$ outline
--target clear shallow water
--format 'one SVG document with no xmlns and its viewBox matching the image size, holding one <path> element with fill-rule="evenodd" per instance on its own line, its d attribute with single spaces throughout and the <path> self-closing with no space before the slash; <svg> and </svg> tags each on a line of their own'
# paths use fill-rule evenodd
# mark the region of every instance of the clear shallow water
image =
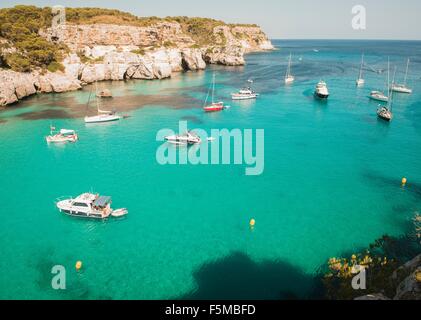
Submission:
<svg viewBox="0 0 421 320">
<path fill-rule="evenodd" d="M 0 112 L 0 204 L 0 255 L 0 298 L 83 299 L 107 298 L 120 299 L 213 298 L 280 298 L 286 292 L 301 295 L 308 294 L 312 274 L 330 257 L 364 247 L 383 234 L 399 235 L 407 231 L 409 221 L 421 205 L 421 42 L 282 41 L 275 43 L 283 49 L 274 52 L 248 55 L 245 68 L 212 67 L 205 72 L 181 74 L 170 80 L 102 83 L 122 99 L 139 100 L 139 107 L 146 95 L 174 97 L 174 105 L 159 102 L 126 111 L 131 117 L 115 124 L 86 126 L 80 118 L 50 119 L 48 115 L 65 107 L 67 101 L 85 103 L 90 90 L 31 98 L 20 105 Z M 263 176 L 244 176 L 245 166 L 161 166 L 156 163 L 155 153 L 159 143 L 154 141 L 157 131 L 163 128 L 177 129 L 180 119 L 189 119 L 189 128 L 265 128 L 265 170 Z M 354 88 L 361 52 L 365 52 L 367 64 L 377 69 L 386 67 L 387 55 L 403 72 L 408 55 L 412 59 L 410 82 L 415 94 L 396 97 L 393 123 L 387 124 L 376 118 L 377 103 L 367 100 L 370 90 L 384 88 L 384 76 L 366 71 L 366 86 L 362 89 Z M 114 207 L 128 207 L 130 213 L 126 219 L 100 222 L 75 219 L 58 213 L 53 202 L 58 196 L 79 194 L 91 190 L 113 196 Z M 229 110 L 211 115 L 202 113 L 201 104 L 192 102 L 179 107 L 180 97 L 204 100 L 213 70 L 218 78 L 217 96 L 232 106 Z M 78 131 L 81 140 L 74 145 L 48 146 L 43 140 L 52 121 L 57 127 L 72 128 Z M 255 81 L 254 87 L 263 95 L 255 102 L 231 102 L 227 97 L 251 76 Z M 57 263 L 67 267 L 67 290 L 60 292 L 51 289 L 51 267 Z M 312 96 L 314 85 L 322 78 L 327 81 L 332 95 L 327 103 L 316 102 Z M 284 87 L 282 80 L 290 50 L 294 55 L 293 73 L 298 78 L 292 87 Z M 73 266 L 78 259 L 84 262 L 83 272 L 76 273 Z M 25 120 L 25 115 L 45 110 L 36 120 Z M 407 189 L 399 187 L 402 176 L 409 178 Z M 257 222 L 253 233 L 248 226 L 251 217 Z"/>
</svg>

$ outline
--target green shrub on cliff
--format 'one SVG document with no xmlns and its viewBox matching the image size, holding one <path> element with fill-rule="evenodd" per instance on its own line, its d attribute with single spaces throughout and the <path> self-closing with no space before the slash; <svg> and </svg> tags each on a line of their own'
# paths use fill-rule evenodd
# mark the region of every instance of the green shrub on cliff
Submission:
<svg viewBox="0 0 421 320">
<path fill-rule="evenodd" d="M 50 8 L 38 8 L 34 6 L 26 6 L 20 5 L 12 8 L 0 9 L 0 36 L 10 42 L 17 52 L 5 54 L 4 58 L 6 66 L 16 71 L 23 72 L 31 71 L 35 68 L 50 69 L 55 69 L 62 59 L 63 53 L 66 49 L 65 46 L 51 43 L 38 34 L 39 30 L 51 25 L 52 15 Z"/>
</svg>

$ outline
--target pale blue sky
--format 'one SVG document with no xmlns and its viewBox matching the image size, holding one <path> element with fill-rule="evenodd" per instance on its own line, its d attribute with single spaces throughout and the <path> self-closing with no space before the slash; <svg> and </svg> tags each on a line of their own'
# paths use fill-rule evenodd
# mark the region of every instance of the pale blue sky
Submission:
<svg viewBox="0 0 421 320">
<path fill-rule="evenodd" d="M 21 0 L 17 1 L 1 0 L 0 7 L 9 7 L 18 4 L 30 4 L 41 6 L 61 5 L 66 6 L 84 6 L 114 8 L 142 16 L 176 16 L 180 15 L 209 17 L 235 23 L 258 23 L 272 39 L 402 39 L 412 39 L 421 40 L 421 0 L 278 0 L 213 0 L 209 1 L 189 0 L 87 0 L 80 1 L 76 0 Z M 363 31 L 356 31 L 352 29 L 351 24 L 352 15 L 351 10 L 353 6 L 359 4 L 364 5 L 367 10 L 367 29 Z"/>
</svg>

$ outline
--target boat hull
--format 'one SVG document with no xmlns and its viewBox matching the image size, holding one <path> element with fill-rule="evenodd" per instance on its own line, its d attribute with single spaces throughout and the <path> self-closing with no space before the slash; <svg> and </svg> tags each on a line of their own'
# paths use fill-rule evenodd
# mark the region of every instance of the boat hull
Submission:
<svg viewBox="0 0 421 320">
<path fill-rule="evenodd" d="M 329 95 L 330 94 L 316 92 L 314 94 L 316 98 L 324 100 L 328 99 Z"/>
<path fill-rule="evenodd" d="M 389 111 L 385 111 L 384 109 L 378 109 L 377 114 L 380 119 L 390 122 L 393 118 L 393 114 Z"/>
<path fill-rule="evenodd" d="M 122 118 L 119 116 L 115 115 L 113 116 L 105 116 L 107 117 L 101 116 L 85 117 L 84 121 L 86 122 L 84 123 L 97 123 L 112 122 L 120 120 Z"/>
<path fill-rule="evenodd" d="M 376 101 L 384 102 L 388 102 L 388 97 L 381 95 L 374 94 L 370 94 L 369 98 Z"/>
<path fill-rule="evenodd" d="M 220 103 L 215 103 L 209 106 L 206 106 L 202 109 L 206 112 L 215 112 L 222 111 L 224 108 L 224 106 L 222 102 Z"/>
<path fill-rule="evenodd" d="M 69 142 L 73 143 L 77 141 L 78 140 L 78 136 L 76 135 L 72 135 L 74 136 L 57 137 L 51 136 L 47 136 L 46 139 L 47 143 L 57 143 L 57 144 L 61 143 L 65 143 Z"/>
<path fill-rule="evenodd" d="M 412 89 L 406 88 L 408 87 L 400 86 L 392 86 L 391 89 L 393 92 L 399 93 L 412 94 Z"/>
<path fill-rule="evenodd" d="M 239 95 L 233 94 L 232 96 L 232 100 L 250 100 L 255 99 L 259 96 L 257 94 L 253 95 Z"/>
</svg>

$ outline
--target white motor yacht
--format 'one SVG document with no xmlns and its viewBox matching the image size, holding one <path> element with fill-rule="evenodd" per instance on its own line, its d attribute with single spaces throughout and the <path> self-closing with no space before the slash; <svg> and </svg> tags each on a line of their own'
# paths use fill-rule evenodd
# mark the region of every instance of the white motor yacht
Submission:
<svg viewBox="0 0 421 320">
<path fill-rule="evenodd" d="M 175 135 L 164 137 L 166 138 L 164 139 L 173 144 L 182 145 L 187 145 L 200 144 L 201 142 L 201 138 L 195 134 L 190 131 L 189 131 L 184 134 L 180 135 Z"/>
<path fill-rule="evenodd" d="M 231 94 L 233 100 L 242 100 L 255 99 L 260 95 L 255 92 L 249 87 L 240 89 L 238 93 L 235 93 Z"/>
<path fill-rule="evenodd" d="M 56 127 L 50 126 L 50 135 L 46 137 L 46 138 L 47 143 L 60 143 L 75 142 L 78 140 L 78 136 L 74 130 L 62 129 L 57 132 L 55 128 Z"/>
<path fill-rule="evenodd" d="M 321 81 L 317 84 L 315 92 L 315 96 L 321 99 L 327 99 L 329 96 L 329 92 L 327 86 L 327 84 L 323 81 Z"/>
<path fill-rule="evenodd" d="M 107 196 L 101 196 L 97 194 L 89 193 L 84 193 L 75 198 L 62 199 L 58 199 L 56 205 L 59 211 L 71 216 L 87 218 L 99 219 L 103 219 L 107 218 L 111 216 L 116 216 L 120 217 L 128 213 L 127 209 L 119 209 L 114 211 L 111 206 L 111 197 Z"/>
</svg>

